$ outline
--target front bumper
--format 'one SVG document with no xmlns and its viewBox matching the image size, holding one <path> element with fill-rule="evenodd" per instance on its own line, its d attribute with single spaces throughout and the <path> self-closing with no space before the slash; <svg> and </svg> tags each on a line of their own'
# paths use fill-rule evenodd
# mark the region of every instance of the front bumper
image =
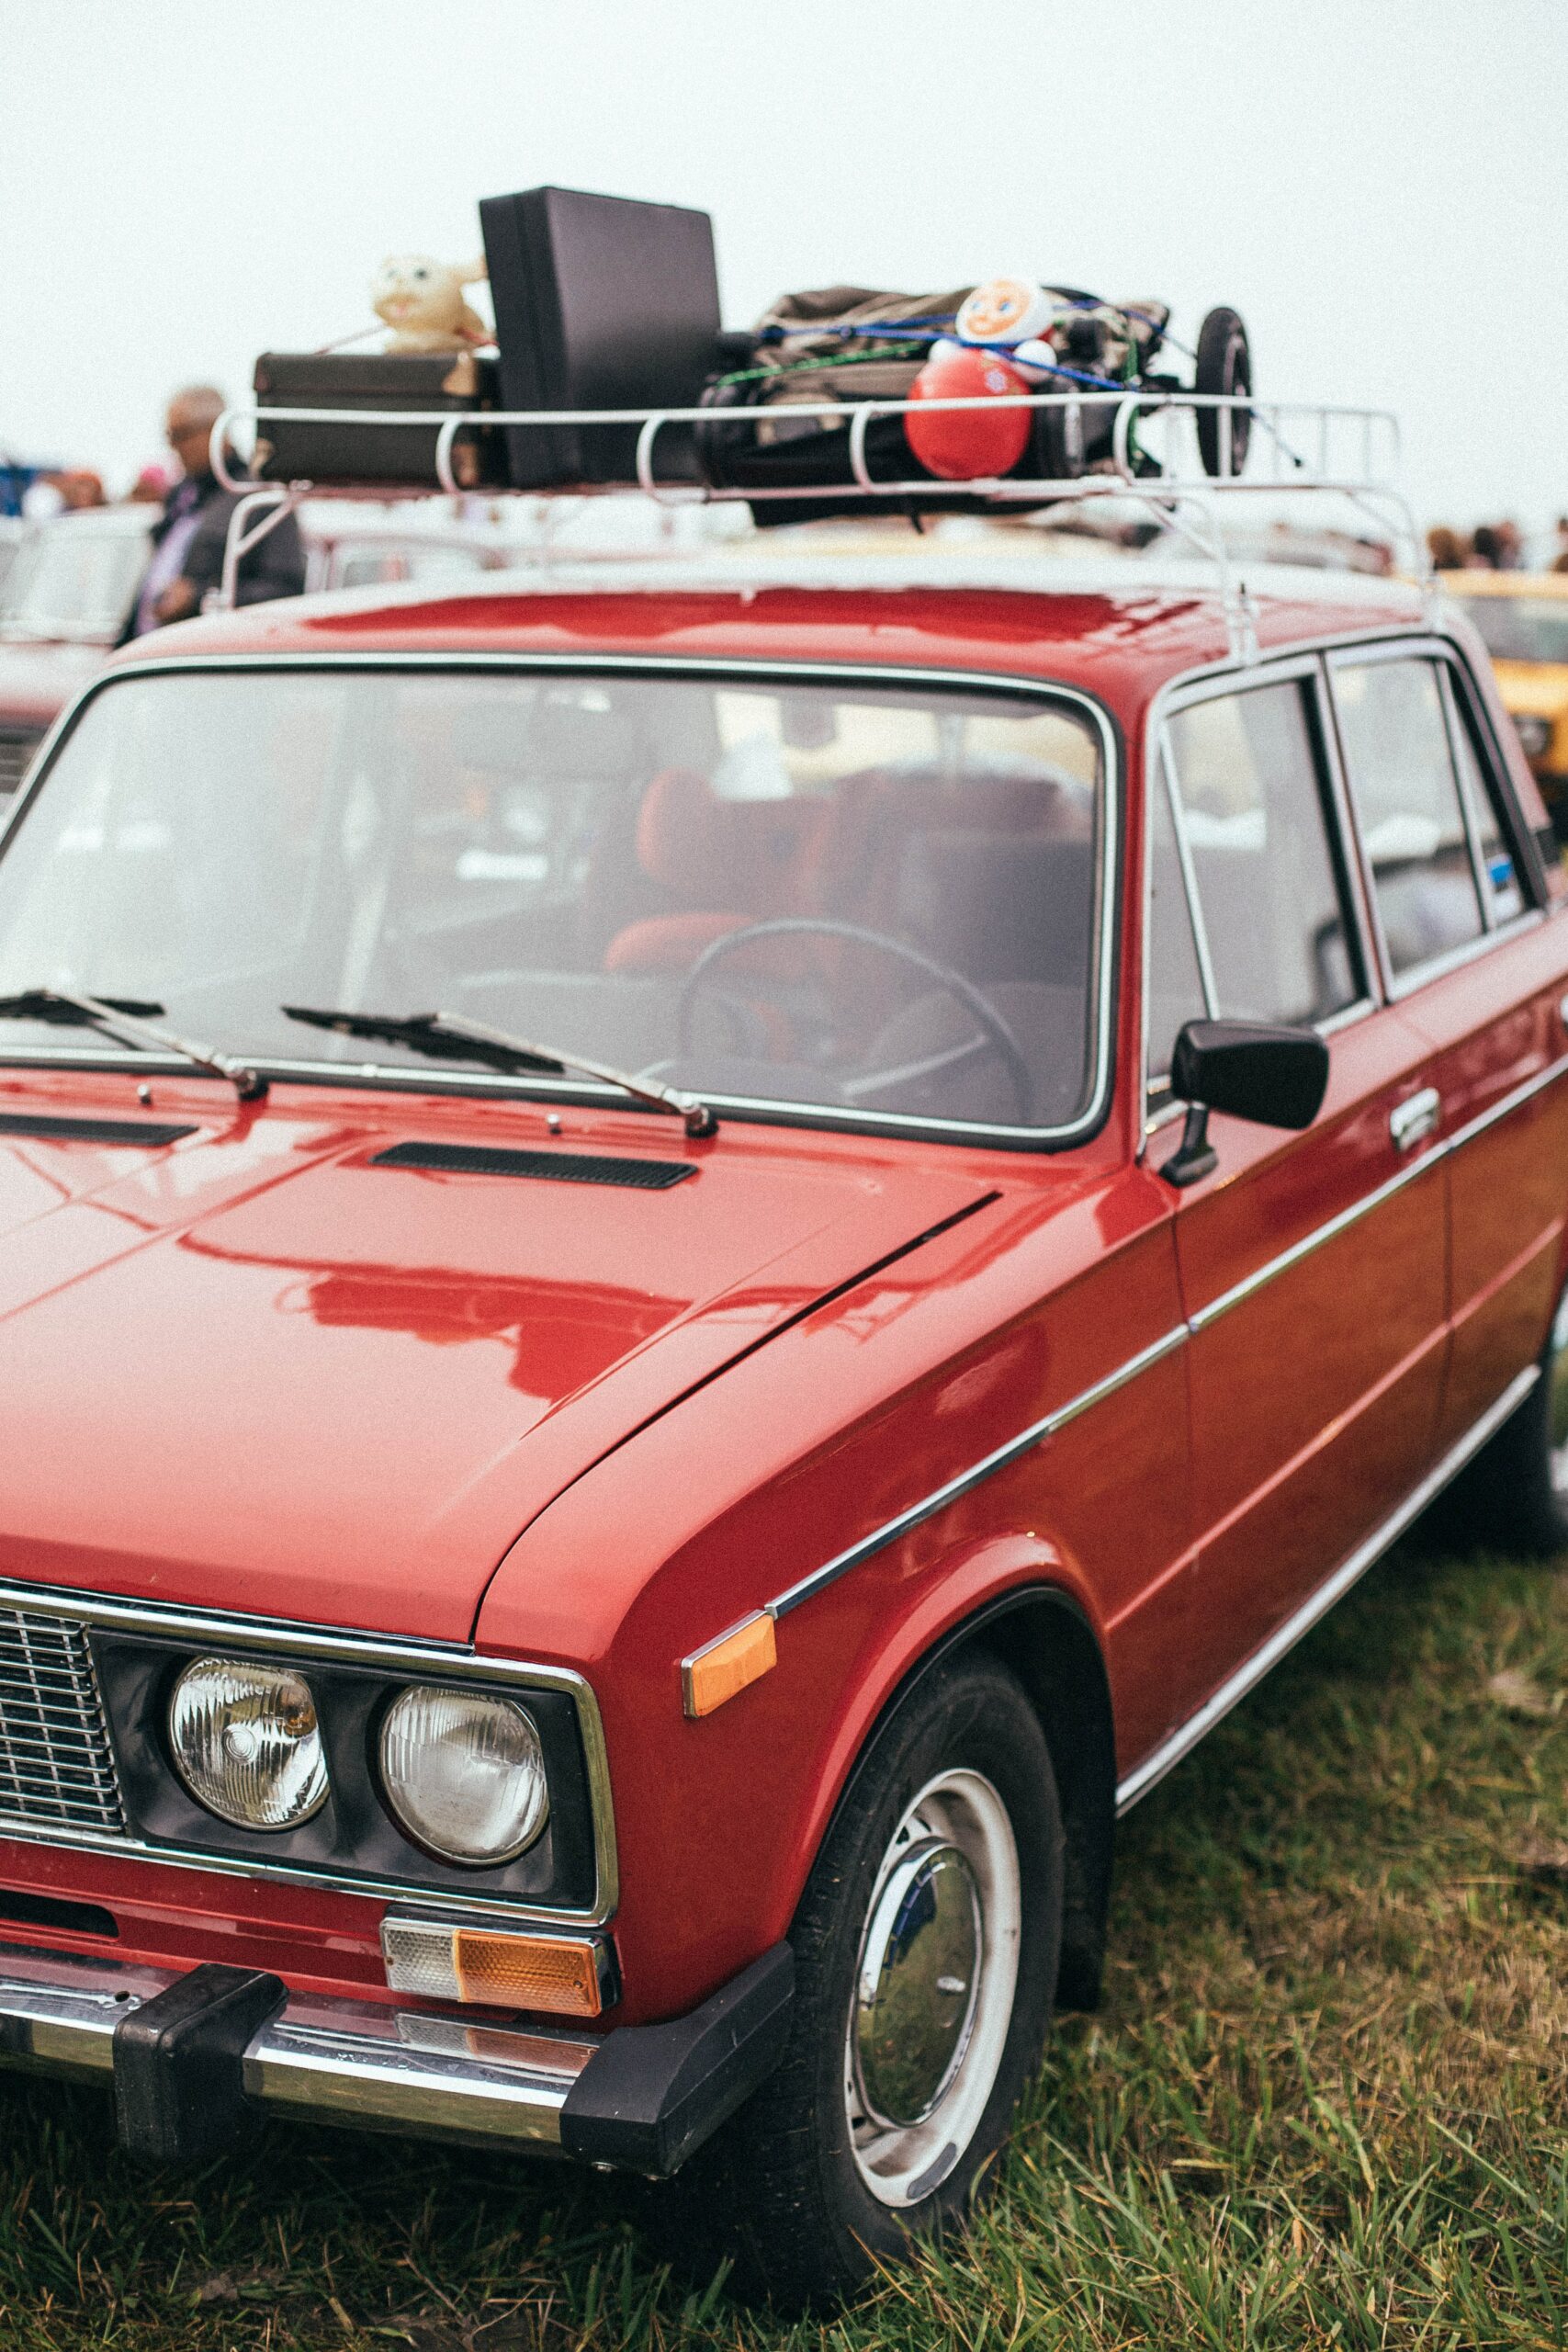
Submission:
<svg viewBox="0 0 1568 2352">
<path fill-rule="evenodd" d="M 0 1944 L 0 2064 L 114 2085 L 121 2144 L 157 2161 L 195 2161 L 241 2141 L 258 2113 L 293 2114 L 427 2136 L 507 2143 L 657 2174 L 670 2173 L 749 2096 L 783 2054 L 793 1994 L 793 1953 L 778 1944 L 686 2018 L 658 2026 L 615 2029 L 599 2040 L 288 1992 L 279 1980 L 261 1973 L 204 1967 L 184 1974 Z"/>
</svg>

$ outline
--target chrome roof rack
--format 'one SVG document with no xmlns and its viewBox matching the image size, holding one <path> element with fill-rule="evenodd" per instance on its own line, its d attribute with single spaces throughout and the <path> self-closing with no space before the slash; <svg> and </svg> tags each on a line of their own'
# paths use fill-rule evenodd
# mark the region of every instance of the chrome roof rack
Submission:
<svg viewBox="0 0 1568 2352">
<path fill-rule="evenodd" d="M 1429 590 L 1427 554 L 1407 500 L 1395 479 L 1400 455 L 1399 423 L 1388 410 L 1167 390 L 1113 389 L 998 396 L 787 403 L 790 421 L 846 421 L 851 483 L 744 489 L 658 476 L 658 438 L 668 427 L 735 424 L 771 413 L 711 407 L 554 411 L 367 411 L 236 405 L 220 415 L 210 435 L 212 469 L 223 487 L 241 495 L 231 523 L 217 609 L 231 609 L 243 556 L 304 499 L 466 495 L 452 466 L 457 434 L 473 429 L 637 427 L 636 481 L 512 491 L 486 485 L 483 497 L 599 498 L 638 491 L 660 508 L 853 502 L 901 510 L 956 496 L 1000 511 L 1110 500 L 1134 503 L 1192 547 L 1213 569 L 1235 657 L 1254 659 L 1258 646 L 1250 599 L 1226 548 L 1219 518 L 1221 503 L 1237 497 L 1331 492 L 1348 501 L 1392 536 L 1400 569 Z M 872 422 L 886 417 L 1001 409 L 1058 411 L 1069 431 L 1089 409 L 1112 411 L 1111 455 L 1103 469 L 1059 479 L 1001 477 L 940 482 L 929 475 L 888 481 L 872 479 L 865 440 Z M 262 485 L 232 469 L 232 435 L 273 423 L 434 431 L 436 483 L 350 487 L 299 481 Z M 1201 412 L 1214 412 L 1219 470 L 1210 475 L 1199 456 L 1197 424 Z M 1234 470 L 1237 421 L 1247 423 L 1244 464 Z"/>
</svg>

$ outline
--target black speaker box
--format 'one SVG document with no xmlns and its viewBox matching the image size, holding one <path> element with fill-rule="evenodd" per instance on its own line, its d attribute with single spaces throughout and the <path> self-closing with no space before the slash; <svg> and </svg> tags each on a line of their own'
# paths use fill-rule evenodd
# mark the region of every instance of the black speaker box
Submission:
<svg viewBox="0 0 1568 2352">
<path fill-rule="evenodd" d="M 720 324 L 712 218 L 704 211 L 552 187 L 480 200 L 479 210 L 494 307 L 503 404 L 513 410 L 694 407 L 713 369 Z M 508 427 L 511 479 L 516 488 L 547 489 L 572 483 L 635 482 L 637 427 L 597 425 L 580 428 Z M 695 478 L 690 435 L 670 426 L 659 436 L 654 462 L 660 479 Z"/>
<path fill-rule="evenodd" d="M 374 412 L 397 410 L 471 415 L 477 420 L 501 403 L 497 361 L 460 354 L 267 354 L 256 361 L 254 382 L 258 406 Z M 254 472 L 266 482 L 303 480 L 333 486 L 438 486 L 434 455 L 440 428 L 384 424 L 324 424 L 267 420 L 260 424 Z M 477 490 L 506 484 L 506 453 L 502 433 L 477 423 L 458 429 L 452 450 L 452 471 L 461 488 Z"/>
</svg>

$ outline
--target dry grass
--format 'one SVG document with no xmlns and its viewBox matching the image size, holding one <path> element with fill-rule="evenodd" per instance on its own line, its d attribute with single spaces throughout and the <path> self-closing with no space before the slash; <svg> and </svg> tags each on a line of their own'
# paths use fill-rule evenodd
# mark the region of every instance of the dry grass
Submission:
<svg viewBox="0 0 1568 2352">
<path fill-rule="evenodd" d="M 147 2182 L 112 2152 L 101 2098 L 35 2085 L 5 2091 L 0 2185 L 0 2343 L 7 2352 L 199 2352 L 412 2345 L 421 2352 L 523 2352 L 575 2346 L 927 2347 L 1213 2347 L 1216 2350 L 1562 2345 L 1568 2336 L 1568 1585 L 1552 1570 L 1399 1556 L 1386 1565 L 1124 1826 L 1107 2005 L 1096 2018 L 1067 2020 L 1021 2122 L 994 2200 L 967 2237 L 880 2286 L 829 2326 L 779 2326 L 675 2278 L 658 2258 L 659 2199 L 598 2177 L 342 2135 L 267 2129 L 252 2157 L 186 2182 Z"/>
</svg>

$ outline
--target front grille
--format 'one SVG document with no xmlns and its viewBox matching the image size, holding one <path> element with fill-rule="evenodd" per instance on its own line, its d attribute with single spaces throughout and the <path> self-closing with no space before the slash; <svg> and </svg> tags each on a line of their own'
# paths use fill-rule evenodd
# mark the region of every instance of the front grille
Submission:
<svg viewBox="0 0 1568 2352">
<path fill-rule="evenodd" d="M 42 730 L 31 729 L 0 729 L 0 795 L 10 794 L 17 789 L 42 737 Z"/>
<path fill-rule="evenodd" d="M 6 1821 L 122 1835 L 125 1826 L 107 1731 L 85 1631 L 80 1625 L 40 1613 L 0 1608 L 0 1826 Z"/>
</svg>

